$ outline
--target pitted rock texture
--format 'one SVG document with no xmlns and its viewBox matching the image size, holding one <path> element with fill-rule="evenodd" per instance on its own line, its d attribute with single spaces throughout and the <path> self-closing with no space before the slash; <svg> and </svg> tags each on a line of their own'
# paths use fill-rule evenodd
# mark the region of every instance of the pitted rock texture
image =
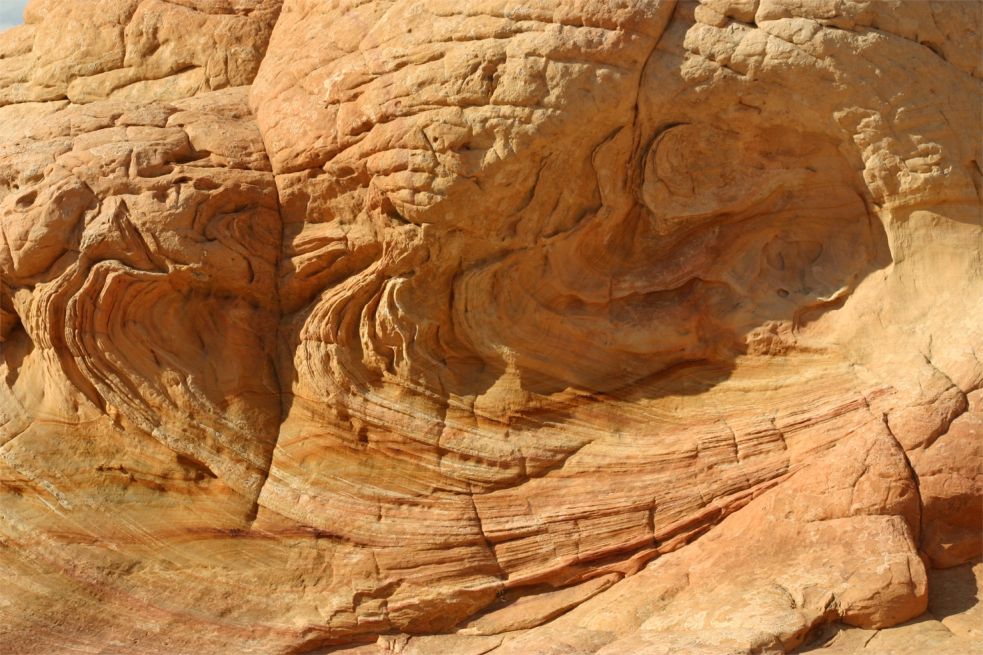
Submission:
<svg viewBox="0 0 983 655">
<path fill-rule="evenodd" d="M 983 4 L 968 1 L 730 0 L 473 0 L 32 0 L 23 26 L 0 34 L 0 570 L 0 653 L 480 655 L 980 652 L 978 588 L 983 541 L 983 221 L 981 209 Z"/>
</svg>

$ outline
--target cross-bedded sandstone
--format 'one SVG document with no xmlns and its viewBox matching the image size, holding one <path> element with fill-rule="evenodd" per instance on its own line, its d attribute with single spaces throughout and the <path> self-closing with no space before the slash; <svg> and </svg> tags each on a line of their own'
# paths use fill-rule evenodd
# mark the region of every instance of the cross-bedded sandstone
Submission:
<svg viewBox="0 0 983 655">
<path fill-rule="evenodd" d="M 983 227 L 980 222 L 980 5 L 969 2 L 479 0 L 153 0 L 33 1 L 25 25 L 0 35 L 0 567 L 10 586 L 0 594 L 2 652 L 213 653 L 237 652 L 570 653 L 787 653 L 823 630 L 882 630 L 944 605 L 936 589 L 959 587 L 934 569 L 962 566 L 980 556 L 979 394 L 983 383 Z M 926 627 L 917 638 L 963 653 L 973 630 L 956 626 L 945 640 Z"/>
</svg>

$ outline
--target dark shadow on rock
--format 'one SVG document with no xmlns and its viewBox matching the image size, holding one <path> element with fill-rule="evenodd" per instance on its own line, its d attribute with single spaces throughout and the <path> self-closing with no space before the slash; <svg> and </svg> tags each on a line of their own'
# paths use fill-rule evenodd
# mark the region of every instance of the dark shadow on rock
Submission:
<svg viewBox="0 0 983 655">
<path fill-rule="evenodd" d="M 947 617 L 965 612 L 975 606 L 979 601 L 980 590 L 972 567 L 980 565 L 980 559 L 954 568 L 929 570 L 929 611 L 935 618 L 942 620 Z"/>
</svg>

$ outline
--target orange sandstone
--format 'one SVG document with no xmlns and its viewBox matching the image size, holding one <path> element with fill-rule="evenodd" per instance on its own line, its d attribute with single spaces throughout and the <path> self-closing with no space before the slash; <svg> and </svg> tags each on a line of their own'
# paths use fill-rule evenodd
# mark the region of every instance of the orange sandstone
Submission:
<svg viewBox="0 0 983 655">
<path fill-rule="evenodd" d="M 0 573 L 0 652 L 15 654 L 403 653 L 407 655 L 639 655 L 814 652 L 965 653 L 980 651 L 978 588 L 983 525 L 983 221 L 981 211 L 982 5 L 968 1 L 726 0 L 470 0 L 32 0 L 25 25 L 0 34 Z"/>
</svg>

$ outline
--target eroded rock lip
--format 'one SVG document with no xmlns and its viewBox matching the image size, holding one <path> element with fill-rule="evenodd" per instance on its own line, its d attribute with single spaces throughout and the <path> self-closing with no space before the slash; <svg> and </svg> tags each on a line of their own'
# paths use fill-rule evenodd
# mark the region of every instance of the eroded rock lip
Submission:
<svg viewBox="0 0 983 655">
<path fill-rule="evenodd" d="M 965 653 L 980 636 L 974 623 L 983 515 L 983 311 L 980 139 L 983 9 L 977 2 L 792 2 L 788 0 L 453 2 L 442 0 L 32 0 L 24 25 L 0 34 L 0 569 L 0 652 L 283 653 L 721 653 L 844 652 L 875 637 L 886 647 Z"/>
</svg>

